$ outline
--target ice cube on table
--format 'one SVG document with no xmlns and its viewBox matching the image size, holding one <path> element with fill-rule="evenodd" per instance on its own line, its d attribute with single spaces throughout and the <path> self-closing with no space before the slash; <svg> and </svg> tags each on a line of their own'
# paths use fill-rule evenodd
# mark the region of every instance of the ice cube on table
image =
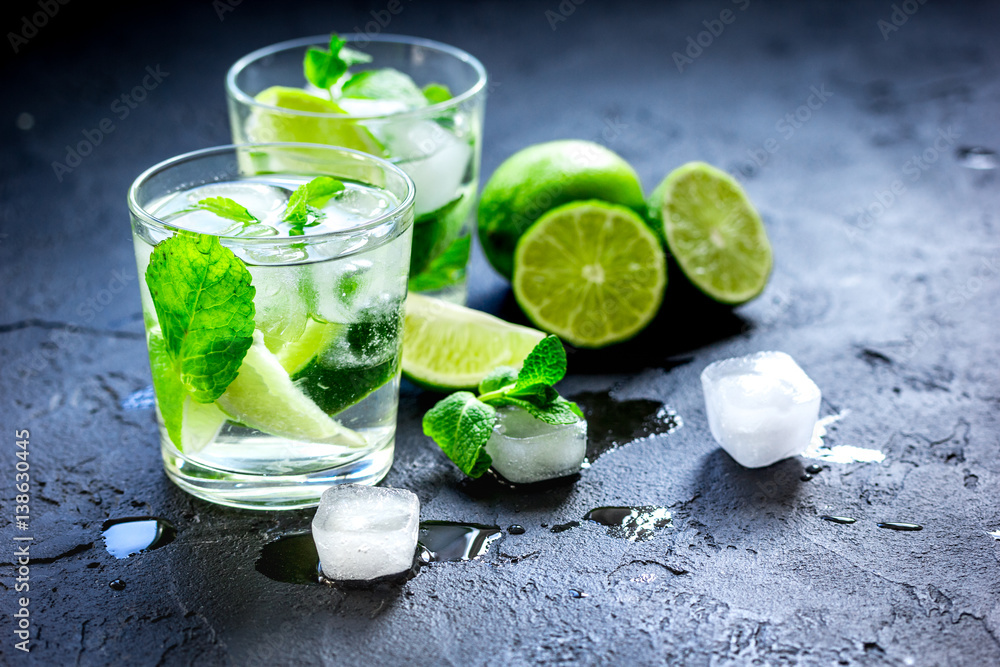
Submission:
<svg viewBox="0 0 1000 667">
<path fill-rule="evenodd" d="M 733 459 L 747 468 L 765 467 L 785 458 L 801 454 L 809 445 L 819 412 L 821 393 L 817 386 L 789 355 L 781 352 L 767 351 L 711 363 L 701 374 L 701 378 L 710 430 L 714 438 Z"/>
<path fill-rule="evenodd" d="M 326 490 L 321 497 L 319 506 L 312 522 L 312 533 L 325 577 L 338 581 L 361 581 L 402 573 L 412 566 L 415 555 L 419 525 L 419 500 L 414 493 L 401 489 L 355 485 L 338 485 Z"/>
<path fill-rule="evenodd" d="M 498 422 L 485 448 L 492 459 L 492 468 L 512 483 L 531 483 L 573 474 L 580 470 L 586 454 L 587 436 L 587 422 L 582 419 L 574 424 L 562 425 L 551 425 L 537 419 L 520 407 L 506 406 L 497 410 Z"/>
<path fill-rule="evenodd" d="M 416 215 L 433 212 L 456 198 L 472 157 L 472 147 L 468 141 L 460 138 L 437 123 L 426 120 L 419 120 L 395 123 L 384 128 L 383 135 L 388 151 L 398 166 L 406 172 L 414 182 L 416 193 L 414 207 Z"/>
</svg>

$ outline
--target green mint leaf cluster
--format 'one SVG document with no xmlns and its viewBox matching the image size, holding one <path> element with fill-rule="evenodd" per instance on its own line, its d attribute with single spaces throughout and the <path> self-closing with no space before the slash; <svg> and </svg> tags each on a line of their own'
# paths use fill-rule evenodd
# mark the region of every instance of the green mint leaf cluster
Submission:
<svg viewBox="0 0 1000 667">
<path fill-rule="evenodd" d="M 346 41 L 334 33 L 330 37 L 329 49 L 320 49 L 313 47 L 307 50 L 303 64 L 304 74 L 307 80 L 315 86 L 324 90 L 332 88 L 336 84 L 352 65 L 371 61 L 371 57 L 367 55 L 345 47 Z"/>
<path fill-rule="evenodd" d="M 450 100 L 453 96 L 449 88 L 443 84 L 435 83 L 429 83 L 422 89 L 422 93 L 429 104 L 436 104 Z"/>
<path fill-rule="evenodd" d="M 290 197 L 282 219 L 292 225 L 289 236 L 304 235 L 304 228 L 317 225 L 326 215 L 318 208 L 323 206 L 337 193 L 343 191 L 345 187 L 341 181 L 327 176 L 320 176 L 298 187 Z"/>
<path fill-rule="evenodd" d="M 567 367 L 565 351 L 558 337 L 550 335 L 538 343 L 526 358 L 520 371 L 504 366 L 494 369 L 480 383 L 478 397 L 470 392 L 457 392 L 438 402 L 423 418 L 423 430 L 464 473 L 474 478 L 481 476 L 493 463 L 484 449 L 493 431 L 496 421 L 496 407 L 516 406 L 529 412 L 533 417 L 549 424 L 573 424 L 584 417 L 576 403 L 564 400 L 552 386 L 564 377 Z"/>
<path fill-rule="evenodd" d="M 408 290 L 418 292 L 438 290 L 456 283 L 464 276 L 471 249 L 471 234 L 457 239 L 440 254 L 432 259 L 424 268 L 422 272 L 410 278 L 408 282 Z"/>
</svg>

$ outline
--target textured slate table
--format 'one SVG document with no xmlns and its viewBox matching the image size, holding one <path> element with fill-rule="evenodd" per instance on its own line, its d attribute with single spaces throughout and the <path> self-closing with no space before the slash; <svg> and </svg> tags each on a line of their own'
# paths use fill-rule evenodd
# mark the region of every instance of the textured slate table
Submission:
<svg viewBox="0 0 1000 667">
<path fill-rule="evenodd" d="M 387 3 L 345 8 L 225 0 L 187 5 L 121 4 L 102 12 L 80 2 L 65 5 L 34 34 L 20 19 L 41 10 L 32 2 L 12 8 L 3 29 L 31 37 L 4 48 L 0 167 L 0 419 L 3 423 L 0 581 L 4 590 L 0 661 L 6 664 L 273 664 L 463 664 L 592 663 L 984 665 L 1000 662 L 1000 540 L 998 437 L 1000 265 L 998 176 L 987 154 L 963 158 L 962 147 L 1000 148 L 997 5 L 904 2 L 767 4 L 753 1 L 640 5 L 404 2 L 385 31 L 437 38 L 477 53 L 493 76 L 485 136 L 484 175 L 516 149 L 542 140 L 575 136 L 602 142 L 634 163 L 648 189 L 684 160 L 704 159 L 739 174 L 765 218 L 776 253 L 775 275 L 763 297 L 730 313 L 668 305 L 657 327 L 637 344 L 597 356 L 574 352 L 563 392 L 663 400 L 683 418 L 684 427 L 606 453 L 574 483 L 520 493 L 466 483 L 419 432 L 419 417 L 434 398 L 406 388 L 402 396 L 397 462 L 386 483 L 419 493 L 424 518 L 526 526 L 525 535 L 504 535 L 480 560 L 431 566 L 400 589 L 347 592 L 271 581 L 254 569 L 262 545 L 309 522 L 309 513 L 259 514 L 220 509 L 185 496 L 162 475 L 152 411 L 122 409 L 122 399 L 150 384 L 124 196 L 133 176 L 160 159 L 229 139 L 221 80 L 229 63 L 253 48 L 296 36 L 365 26 Z M 848 411 L 826 442 L 881 450 L 883 463 L 832 464 L 808 483 L 799 480 L 807 460 L 793 459 L 763 470 L 742 470 L 715 446 L 707 430 L 697 375 L 712 359 L 776 348 L 794 355 L 824 390 L 824 416 Z M 15 650 L 11 616 L 16 610 L 13 525 L 16 429 L 31 430 L 31 655 Z M 669 506 L 674 524 L 643 543 L 615 539 L 594 523 L 556 534 L 544 527 L 579 519 L 595 505 Z M 164 516 L 179 530 L 173 544 L 120 561 L 106 552 L 99 531 L 109 517 Z M 512 316 L 508 288 L 477 255 L 472 270 L 471 305 Z M 892 532 L 875 525 L 888 520 L 921 523 L 922 532 Z M 821 521 L 822 513 L 857 517 L 849 527 Z M 64 147 L 95 143 L 76 163 Z"/>
</svg>

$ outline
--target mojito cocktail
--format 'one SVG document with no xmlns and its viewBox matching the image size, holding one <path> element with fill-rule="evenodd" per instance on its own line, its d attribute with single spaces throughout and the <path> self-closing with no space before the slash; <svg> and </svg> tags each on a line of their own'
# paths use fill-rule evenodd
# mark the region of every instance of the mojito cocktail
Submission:
<svg viewBox="0 0 1000 667">
<path fill-rule="evenodd" d="M 214 148 L 184 155 L 155 166 L 137 179 L 128 196 L 165 469 L 183 489 L 211 501 L 234 506 L 275 509 L 315 505 L 323 490 L 336 483 L 377 483 L 389 469 L 393 456 L 403 315 L 412 229 L 413 184 L 398 168 L 368 155 L 331 147 L 277 144 Z"/>
<path fill-rule="evenodd" d="M 463 304 L 466 298 L 466 275 L 479 174 L 486 76 L 482 65 L 469 54 L 438 42 L 397 36 L 332 36 L 306 38 L 282 43 L 248 54 L 231 68 L 226 78 L 233 142 L 290 141 L 337 145 L 379 156 L 399 166 L 415 182 L 415 217 L 409 288 Z"/>
</svg>

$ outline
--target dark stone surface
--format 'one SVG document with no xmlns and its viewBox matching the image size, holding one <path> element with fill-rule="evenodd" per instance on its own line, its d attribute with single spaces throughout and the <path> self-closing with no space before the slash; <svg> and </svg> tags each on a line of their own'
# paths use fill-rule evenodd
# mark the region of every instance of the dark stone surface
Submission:
<svg viewBox="0 0 1000 667">
<path fill-rule="evenodd" d="M 634 163 L 648 189 L 684 160 L 702 159 L 739 172 L 765 219 L 777 254 L 773 280 L 761 298 L 730 313 L 672 303 L 640 343 L 599 355 L 574 353 L 563 393 L 595 392 L 665 401 L 683 418 L 683 428 L 608 452 L 574 481 L 517 493 L 487 484 L 467 484 L 419 430 L 419 417 L 434 399 L 409 388 L 402 397 L 397 462 L 386 483 L 419 493 L 423 518 L 525 526 L 524 535 L 506 535 L 479 561 L 431 566 L 400 588 L 347 592 L 271 581 L 253 568 L 263 543 L 307 524 L 310 512 L 249 514 L 195 501 L 172 486 L 162 474 L 152 411 L 121 409 L 121 399 L 149 384 L 124 192 L 137 173 L 167 156 L 228 140 L 222 81 L 227 65 L 252 48 L 297 36 L 360 26 L 386 5 L 241 2 L 221 20 L 208 0 L 194 5 L 69 3 L 15 55 L 5 39 L 0 164 L 0 415 L 3 437 L 0 585 L 4 590 L 0 662 L 50 664 L 464 664 L 593 663 L 986 665 L 1000 662 L 1000 542 L 987 533 L 1000 529 L 1000 377 L 996 369 L 1000 304 L 997 171 L 965 169 L 955 155 L 961 145 L 1000 149 L 999 11 L 996 4 L 902 3 L 917 12 L 884 36 L 878 21 L 892 21 L 892 3 L 584 3 L 552 26 L 549 19 L 572 3 L 406 3 L 387 31 L 437 38 L 477 53 L 493 76 L 485 136 L 484 174 L 521 146 L 564 136 L 599 140 Z M 823 415 L 851 411 L 828 435 L 829 444 L 877 448 L 887 454 L 883 463 L 829 464 L 809 482 L 799 481 L 808 459 L 792 459 L 763 470 L 743 470 L 714 444 L 706 426 L 698 374 L 711 360 L 765 348 L 791 353 L 824 390 Z M 31 431 L 31 655 L 14 650 L 13 431 Z M 674 522 L 645 542 L 621 541 L 593 522 L 556 534 L 546 527 L 575 520 L 600 505 L 664 505 Z M 105 519 L 146 515 L 165 517 L 177 526 L 177 540 L 154 551 L 118 561 L 104 550 L 99 531 Z M 510 314 L 509 289 L 477 256 L 472 270 L 472 306 Z M 51 165 L 106 117 L 115 129 L 60 182 Z M 728 7 L 736 18 L 680 73 L 672 58 Z M 169 74 L 123 119 L 112 101 L 142 82 L 147 66 Z M 35 3 L 8 4 L 3 31 L 16 30 Z M 916 522 L 921 532 L 882 531 L 879 521 Z M 778 150 L 760 166 L 750 160 L 768 145 Z M 853 526 L 822 521 L 825 514 L 855 517 Z M 829 98 L 802 111 L 814 87 Z M 896 179 L 906 190 L 879 209 Z M 798 111 L 809 118 L 795 127 L 782 120 Z M 34 118 L 30 130 L 15 125 L 22 112 Z"/>
</svg>

